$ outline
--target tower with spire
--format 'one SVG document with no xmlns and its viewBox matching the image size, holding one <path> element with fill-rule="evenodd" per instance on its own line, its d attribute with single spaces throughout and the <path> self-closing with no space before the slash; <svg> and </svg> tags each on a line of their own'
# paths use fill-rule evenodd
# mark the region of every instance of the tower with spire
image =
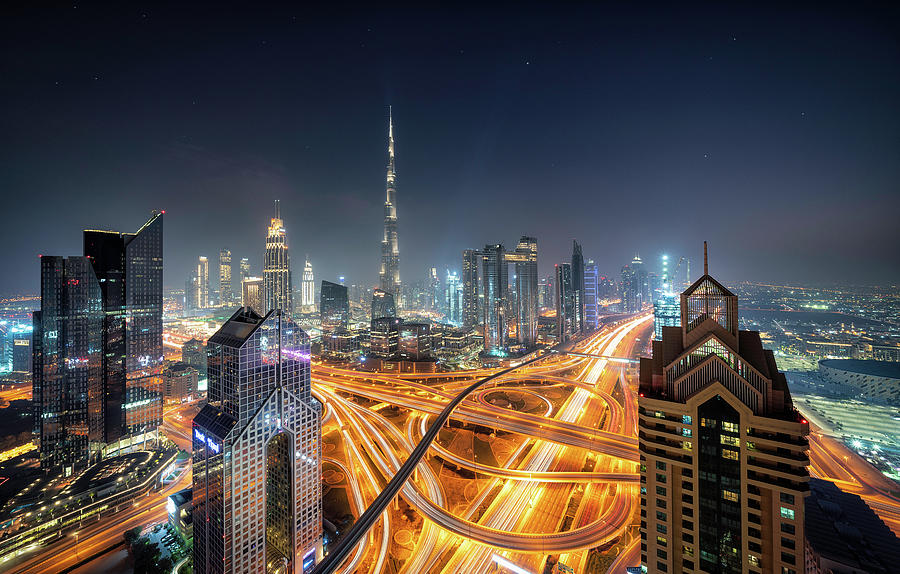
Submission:
<svg viewBox="0 0 900 574">
<path fill-rule="evenodd" d="M 280 309 L 289 317 L 292 312 L 292 286 L 289 255 L 284 224 L 280 214 L 280 200 L 275 200 L 275 216 L 271 219 L 267 234 L 264 267 L 263 273 L 266 311 Z"/>
<path fill-rule="evenodd" d="M 391 108 L 389 106 L 389 132 L 388 151 L 389 157 L 386 180 L 386 199 L 384 207 L 384 231 L 382 243 L 382 251 L 380 275 L 380 287 L 382 291 L 393 294 L 397 302 L 401 303 L 401 285 L 399 271 L 399 260 L 398 227 L 396 205 L 396 180 L 392 114 Z"/>
</svg>

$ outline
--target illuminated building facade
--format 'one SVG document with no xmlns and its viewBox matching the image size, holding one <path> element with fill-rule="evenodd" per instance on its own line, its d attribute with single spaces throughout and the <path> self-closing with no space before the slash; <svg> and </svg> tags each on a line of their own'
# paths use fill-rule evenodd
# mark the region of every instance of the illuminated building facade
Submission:
<svg viewBox="0 0 900 574">
<path fill-rule="evenodd" d="M 506 254 L 506 261 L 515 263 L 516 314 L 515 318 L 517 338 L 519 344 L 526 347 L 530 347 L 536 344 L 539 306 L 538 301 L 538 258 L 537 239 L 533 237 L 522 236 L 517 245 L 515 252 Z"/>
<path fill-rule="evenodd" d="M 457 326 L 462 325 L 463 297 L 463 291 L 459 276 L 456 272 L 452 272 L 448 271 L 445 283 L 445 290 L 444 303 L 447 322 Z"/>
<path fill-rule="evenodd" d="M 372 319 L 370 331 L 370 353 L 376 357 L 385 358 L 392 358 L 399 352 L 399 342 L 401 319 L 388 316 Z"/>
<path fill-rule="evenodd" d="M 572 331 L 576 334 L 580 334 L 584 332 L 584 303 L 584 281 L 585 265 L 581 245 L 573 240 L 573 251 L 571 261 L 571 281 L 572 303 Z"/>
<path fill-rule="evenodd" d="M 738 297 L 706 273 L 681 295 L 681 327 L 663 326 L 661 339 L 652 343 L 652 358 L 641 358 L 639 396 L 639 438 L 641 483 L 641 551 L 643 571 L 676 573 L 701 572 L 756 574 L 775 572 L 794 574 L 804 571 L 804 500 L 809 490 L 807 442 L 808 424 L 793 407 L 785 376 L 778 369 L 771 351 L 764 350 L 758 332 L 738 330 Z"/>
<path fill-rule="evenodd" d="M 193 570 L 207 574 L 247 572 L 309 573 L 321 555 L 322 518 L 321 485 L 321 405 L 311 396 L 309 338 L 282 310 L 270 310 L 263 318 L 251 309 L 240 308 L 209 341 L 209 379 L 208 402 L 193 420 Z"/>
<path fill-rule="evenodd" d="M 397 180 L 395 168 L 394 144 L 392 120 L 392 115 L 389 115 L 389 122 L 388 163 L 386 181 L 386 198 L 384 206 L 384 231 L 382 243 L 382 250 L 380 276 L 380 290 L 393 294 L 398 299 L 401 295 L 401 284 L 399 270 L 398 224 L 396 204 L 396 186 Z"/>
<path fill-rule="evenodd" d="M 113 443 L 127 436 L 133 437 L 155 431 L 162 421 L 162 404 L 161 371 L 164 359 L 162 340 L 163 270 L 163 214 L 157 212 L 135 233 L 95 230 L 84 230 L 84 254 L 90 260 L 102 291 L 104 315 L 103 348 L 104 443 Z"/>
<path fill-rule="evenodd" d="M 13 329 L 12 344 L 12 370 L 18 372 L 26 372 L 31 370 L 32 364 L 32 329 L 20 330 L 20 333 Z"/>
<path fill-rule="evenodd" d="M 481 324 L 482 316 L 482 300 L 479 293 L 480 279 L 481 254 L 477 250 L 465 249 L 462 256 L 462 322 L 464 327 L 469 329 Z"/>
<path fill-rule="evenodd" d="M 392 294 L 376 288 L 373 292 L 371 304 L 371 319 L 373 320 L 384 317 L 394 317 L 397 315 L 395 302 Z"/>
<path fill-rule="evenodd" d="M 304 313 L 313 312 L 315 308 L 315 286 L 313 269 L 308 257 L 305 262 L 301 283 L 301 308 Z"/>
<path fill-rule="evenodd" d="M 599 275 L 597 265 L 591 260 L 585 265 L 584 278 L 584 319 L 585 329 L 589 331 L 597 329 L 599 325 Z"/>
<path fill-rule="evenodd" d="M 574 307 L 575 301 L 572 284 L 571 266 L 567 263 L 562 263 L 555 266 L 556 277 L 555 278 L 555 302 L 556 314 L 557 334 L 559 342 L 564 342 L 570 339 L 574 333 L 574 324 L 575 312 Z"/>
<path fill-rule="evenodd" d="M 257 309 L 261 313 L 275 309 L 281 309 L 289 315 L 293 310 L 292 299 L 292 287 L 289 255 L 284 224 L 280 214 L 280 201 L 275 200 L 275 217 L 271 218 L 266 240 L 265 259 L 263 276 L 264 284 L 264 309 Z"/>
<path fill-rule="evenodd" d="M 507 333 L 506 312 L 508 292 L 508 270 L 505 258 L 506 254 L 502 244 L 485 245 L 482 255 L 483 266 L 482 271 L 482 290 L 484 297 L 483 304 L 484 352 L 491 354 L 503 353 L 507 348 Z"/>
<path fill-rule="evenodd" d="M 240 261 L 240 275 L 242 280 L 247 278 L 251 276 L 250 263 L 248 258 L 242 258 Z"/>
<path fill-rule="evenodd" d="M 642 310 L 644 302 L 649 301 L 648 282 L 647 273 L 640 258 L 637 254 L 630 263 L 622 268 L 622 310 L 626 313 L 636 313 Z"/>
<path fill-rule="evenodd" d="M 242 281 L 242 293 L 241 302 L 243 307 L 250 307 L 256 311 L 261 313 L 264 308 L 264 279 L 257 277 L 248 277 Z"/>
<path fill-rule="evenodd" d="M 103 358 L 104 312 L 101 288 L 89 258 L 41 256 L 41 310 L 33 313 L 33 410 L 39 437 L 39 453 L 41 469 L 62 469 L 70 476 L 74 467 L 85 466 L 104 441 L 104 383 Z"/>
<path fill-rule="evenodd" d="M 350 316 L 350 311 L 347 287 L 343 285 L 323 280 L 321 285 L 320 296 L 320 306 L 321 328 L 323 332 L 331 332 L 341 330 L 347 330 L 349 326 Z"/>
<path fill-rule="evenodd" d="M 196 274 L 197 280 L 197 309 L 205 309 L 209 308 L 210 304 L 209 262 L 207 256 L 199 256 Z"/>
<path fill-rule="evenodd" d="M 400 326 L 399 347 L 399 352 L 402 358 L 409 360 L 416 361 L 430 359 L 432 350 L 430 324 L 426 323 L 407 322 L 403 322 Z"/>
<path fill-rule="evenodd" d="M 223 306 L 230 306 L 234 300 L 234 296 L 232 288 L 232 270 L 231 251 L 227 249 L 221 249 L 219 255 L 219 303 Z"/>
</svg>

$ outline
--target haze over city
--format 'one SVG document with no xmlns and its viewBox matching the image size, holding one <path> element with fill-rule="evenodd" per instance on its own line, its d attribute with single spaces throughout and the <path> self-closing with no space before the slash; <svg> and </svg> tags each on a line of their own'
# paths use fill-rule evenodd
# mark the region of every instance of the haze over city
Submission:
<svg viewBox="0 0 900 574">
<path fill-rule="evenodd" d="M 9 269 L 0 280 L 0 292 L 33 292 L 37 289 L 36 255 L 71 252 L 82 227 L 137 228 L 152 208 L 167 210 L 166 286 L 179 286 L 198 253 L 212 257 L 224 245 L 260 270 L 261 242 L 274 199 L 281 199 L 295 257 L 308 253 L 321 277 L 365 283 L 377 273 L 388 106 L 394 107 L 402 237 L 407 245 L 400 272 L 405 280 L 419 280 L 429 266 L 456 267 L 460 250 L 529 234 L 540 239 L 542 276 L 577 237 L 608 274 L 637 254 L 653 260 L 665 251 L 699 262 L 701 241 L 707 239 L 721 274 L 732 280 L 880 283 L 900 279 L 896 232 L 900 79 L 895 31 L 896 10 L 888 6 L 763 8 L 586 6 L 447 9 L 399 8 L 354 10 L 342 15 L 320 8 L 90 5 L 47 7 L 17 2 L 3 8 L 3 143 L 0 178 L 8 213 L 34 213 L 35 217 L 9 218 L 0 229 Z"/>
</svg>

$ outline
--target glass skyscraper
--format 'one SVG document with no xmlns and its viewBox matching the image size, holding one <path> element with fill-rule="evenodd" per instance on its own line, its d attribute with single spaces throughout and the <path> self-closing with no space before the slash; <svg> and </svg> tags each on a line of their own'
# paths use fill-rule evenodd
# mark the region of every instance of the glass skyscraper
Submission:
<svg viewBox="0 0 900 574">
<path fill-rule="evenodd" d="M 374 289 L 371 304 L 371 319 L 373 320 L 384 317 L 394 317 L 397 315 L 395 302 L 392 294 L 378 289 Z"/>
<path fill-rule="evenodd" d="M 573 240 L 573 251 L 571 263 L 572 312 L 572 327 L 573 333 L 579 334 L 584 332 L 584 275 L 585 271 L 583 254 L 581 245 Z"/>
<path fill-rule="evenodd" d="M 572 284 L 572 276 L 570 263 L 562 263 L 555 266 L 556 275 L 555 280 L 555 298 L 557 333 L 559 342 L 564 342 L 571 338 L 574 332 L 574 298 Z"/>
<path fill-rule="evenodd" d="M 275 309 L 281 309 L 289 315 L 293 310 L 292 297 L 292 283 L 289 254 L 284 224 L 280 214 L 280 201 L 275 201 L 275 217 L 271 218 L 266 240 L 265 259 L 263 276 L 264 282 L 264 297 L 265 310 L 258 310 L 262 312 Z"/>
<path fill-rule="evenodd" d="M 321 285 L 320 298 L 320 307 L 321 327 L 323 331 L 331 332 L 341 330 L 345 330 L 348 328 L 350 319 L 350 311 L 348 293 L 346 286 L 323 280 Z"/>
<path fill-rule="evenodd" d="M 321 429 L 321 405 L 311 396 L 309 336 L 280 310 L 271 310 L 264 317 L 247 308 L 240 309 L 208 340 L 209 401 L 193 420 L 193 570 L 207 574 L 246 572 L 308 573 L 322 554 Z"/>
<path fill-rule="evenodd" d="M 472 249 L 465 249 L 462 255 L 462 323 L 465 328 L 472 328 L 480 324 L 482 319 L 482 302 L 479 295 L 479 288 L 480 284 L 479 271 L 481 264 L 481 253 Z"/>
<path fill-rule="evenodd" d="M 491 354 L 500 354 L 507 351 L 507 335 L 506 310 L 508 294 L 508 270 L 505 258 L 506 254 L 502 244 L 485 245 L 482 252 L 483 268 L 482 281 L 484 298 L 483 305 L 484 347 L 485 352 Z"/>
<path fill-rule="evenodd" d="M 584 278 L 584 308 L 585 330 L 594 330 L 598 328 L 599 324 L 599 275 L 597 265 L 590 259 L 585 267 Z"/>
<path fill-rule="evenodd" d="M 534 345 L 537 340 L 538 314 L 538 260 L 537 239 L 533 237 L 521 236 L 514 253 L 506 255 L 506 259 L 515 263 L 516 315 L 516 330 L 518 343 L 526 347 Z"/>
<path fill-rule="evenodd" d="M 232 270 L 231 251 L 227 249 L 221 249 L 219 255 L 219 303 L 223 306 L 231 306 L 234 300 L 234 296 L 232 286 Z"/>
</svg>

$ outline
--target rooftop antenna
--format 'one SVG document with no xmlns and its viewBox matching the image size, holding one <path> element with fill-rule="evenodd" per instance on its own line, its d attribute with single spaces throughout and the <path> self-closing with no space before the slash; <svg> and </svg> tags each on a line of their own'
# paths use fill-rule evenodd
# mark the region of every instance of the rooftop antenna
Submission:
<svg viewBox="0 0 900 574">
<path fill-rule="evenodd" d="M 707 247 L 707 243 L 708 242 L 704 241 L 704 275 L 708 275 L 708 260 Z"/>
<path fill-rule="evenodd" d="M 275 217 L 276 219 L 280 219 L 280 200 L 275 200 Z"/>
</svg>

